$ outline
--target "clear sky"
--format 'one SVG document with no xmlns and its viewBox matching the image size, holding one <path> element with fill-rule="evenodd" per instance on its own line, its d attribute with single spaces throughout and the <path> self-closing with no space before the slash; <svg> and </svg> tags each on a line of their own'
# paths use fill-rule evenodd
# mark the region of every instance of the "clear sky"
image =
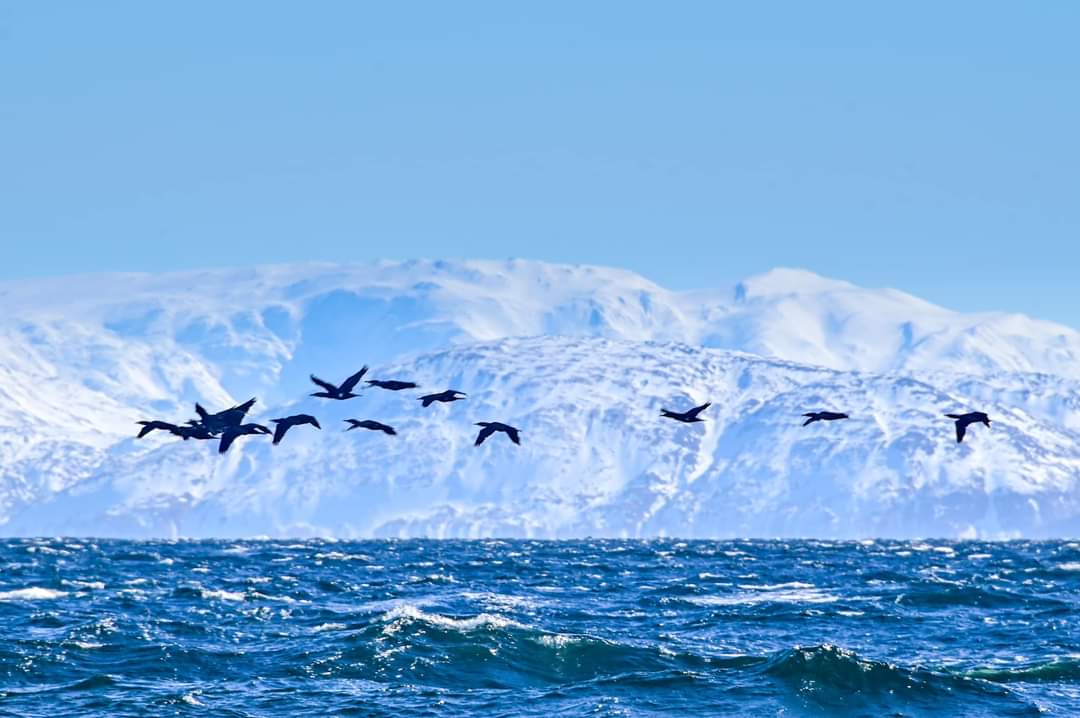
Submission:
<svg viewBox="0 0 1080 718">
<path fill-rule="evenodd" d="M 1080 325 L 1080 42 L 1080 3 L 1060 2 L 465 2 L 9 2 L 0 4 L 0 278 L 102 270 L 159 270 L 286 261 L 429 257 L 518 257 L 624 266 L 673 288 L 706 287 L 778 266 L 796 266 L 872 286 L 895 286 L 958 309 L 1009 309 Z"/>
</svg>

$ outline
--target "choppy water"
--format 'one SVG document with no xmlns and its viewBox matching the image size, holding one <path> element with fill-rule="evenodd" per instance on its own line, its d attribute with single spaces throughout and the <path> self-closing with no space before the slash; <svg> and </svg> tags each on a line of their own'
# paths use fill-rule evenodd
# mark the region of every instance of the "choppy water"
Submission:
<svg viewBox="0 0 1080 718">
<path fill-rule="evenodd" d="M 126 542 L 44 540 L 0 542 L 0 712 L 7 715 L 364 716 L 658 716 L 879 715 L 976 716 L 1080 715 L 1080 544 L 1067 543 L 583 542 L 476 541 L 310 542 Z"/>
</svg>

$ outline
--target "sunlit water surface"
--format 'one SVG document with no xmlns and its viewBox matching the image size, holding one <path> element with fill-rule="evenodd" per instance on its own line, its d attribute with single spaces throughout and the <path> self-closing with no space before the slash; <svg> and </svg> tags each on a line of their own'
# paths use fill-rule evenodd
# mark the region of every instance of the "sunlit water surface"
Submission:
<svg viewBox="0 0 1080 718">
<path fill-rule="evenodd" d="M 0 542 L 0 714 L 23 716 L 103 715 L 260 716 L 717 716 L 822 715 L 991 716 L 1080 715 L 1080 543 L 1044 543 L 653 541 L 130 542 L 54 540 Z"/>
</svg>

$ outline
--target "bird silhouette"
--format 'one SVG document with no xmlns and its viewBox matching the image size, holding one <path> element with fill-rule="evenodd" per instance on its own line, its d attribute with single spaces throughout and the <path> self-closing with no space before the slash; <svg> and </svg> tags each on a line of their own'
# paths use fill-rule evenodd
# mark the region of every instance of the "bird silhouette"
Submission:
<svg viewBox="0 0 1080 718">
<path fill-rule="evenodd" d="M 368 366 L 363 366 L 360 371 L 354 374 L 344 381 L 340 386 L 336 386 L 319 378 L 312 374 L 310 377 L 311 381 L 323 389 L 323 391 L 312 393 L 310 396 L 335 400 L 346 400 L 360 395 L 353 393 L 353 390 L 368 370 Z"/>
<path fill-rule="evenodd" d="M 199 417 L 198 421 L 188 423 L 192 425 L 200 425 L 213 434 L 220 434 L 229 428 L 239 426 L 256 401 L 255 397 L 251 399 L 244 403 L 214 414 L 209 413 L 199 403 L 195 403 L 195 410 Z"/>
<path fill-rule="evenodd" d="M 321 426 L 315 417 L 307 414 L 299 414 L 271 420 L 275 425 L 274 435 L 272 443 L 277 446 L 284 437 L 290 428 L 300 425 L 309 424 L 321 430 Z"/>
<path fill-rule="evenodd" d="M 173 433 L 185 440 L 191 439 L 202 440 L 209 440 L 214 438 L 215 434 L 212 433 L 201 424 L 197 423 L 178 427 Z"/>
<path fill-rule="evenodd" d="M 475 425 L 482 427 L 475 441 L 474 446 L 479 446 L 490 436 L 496 432 L 502 432 L 506 434 L 514 444 L 520 445 L 519 429 L 500 422 L 479 422 Z"/>
<path fill-rule="evenodd" d="M 967 428 L 971 423 L 982 423 L 989 428 L 991 425 L 991 421 L 986 413 L 982 412 L 971 412 L 964 414 L 946 414 L 945 416 L 955 420 L 956 434 L 956 439 L 957 443 L 961 443 L 965 436 Z"/>
<path fill-rule="evenodd" d="M 422 407 L 428 407 L 434 402 L 448 403 L 462 399 L 468 396 L 463 392 L 451 389 L 442 392 L 426 395 L 418 398 L 422 403 Z"/>
<path fill-rule="evenodd" d="M 142 427 L 139 432 L 136 438 L 140 439 L 155 430 L 167 431 L 175 435 L 180 428 L 179 426 L 168 422 L 153 420 L 155 421 L 142 421 L 136 422 Z"/>
<path fill-rule="evenodd" d="M 361 428 L 376 431 L 381 431 L 389 435 L 396 435 L 397 433 L 393 427 L 374 420 L 366 420 L 346 419 L 345 421 L 351 425 L 345 431 L 350 431 L 354 429 Z"/>
<path fill-rule="evenodd" d="M 228 427 L 221 435 L 218 450 L 219 455 L 227 452 L 229 448 L 236 439 L 241 436 L 263 434 L 268 435 L 273 433 L 270 429 L 259 424 L 251 423 Z"/>
<path fill-rule="evenodd" d="M 668 418 L 681 422 L 686 423 L 700 422 L 705 421 L 699 417 L 699 414 L 710 406 L 712 402 L 706 402 L 705 404 L 695 407 L 684 412 L 677 412 L 661 409 L 661 417 Z"/>
<path fill-rule="evenodd" d="M 846 413 L 840 413 L 823 411 L 821 412 L 812 412 L 803 414 L 804 417 L 810 417 L 802 424 L 805 426 L 818 421 L 832 421 L 846 419 L 850 418 Z"/>
<path fill-rule="evenodd" d="M 369 385 L 391 391 L 397 391 L 405 389 L 410 389 L 417 388 L 418 384 L 412 382 L 392 380 L 369 380 L 365 382 Z"/>
</svg>

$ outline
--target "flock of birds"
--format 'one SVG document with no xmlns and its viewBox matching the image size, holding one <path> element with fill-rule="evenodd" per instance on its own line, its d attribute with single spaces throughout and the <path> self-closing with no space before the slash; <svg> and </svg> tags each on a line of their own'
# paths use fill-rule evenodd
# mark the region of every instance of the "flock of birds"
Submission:
<svg viewBox="0 0 1080 718">
<path fill-rule="evenodd" d="M 967 427 L 974 423 L 981 423 L 988 427 L 991 427 L 991 420 L 986 412 L 970 412 L 963 414 L 946 414 L 945 416 L 954 420 L 955 426 L 957 443 L 961 443 L 966 435 Z M 663 417 L 686 423 L 705 421 L 698 416 L 712 404 L 706 403 L 683 412 L 675 412 L 664 409 L 660 410 Z M 850 418 L 848 414 L 826 411 L 803 413 L 806 418 L 803 427 L 819 421 L 836 421 Z"/>
<path fill-rule="evenodd" d="M 165 431 L 185 440 L 219 440 L 218 452 L 224 454 L 238 437 L 273 434 L 272 444 L 278 445 L 290 429 L 296 426 L 309 425 L 322 430 L 317 418 L 309 414 L 299 414 L 273 419 L 274 430 L 257 423 L 245 423 L 244 419 L 257 400 L 253 398 L 244 403 L 214 414 L 208 412 L 197 402 L 194 407 L 199 418 L 178 424 L 157 420 L 137 422 L 142 427 L 136 438 L 142 438 L 155 430 Z M 309 396 L 331 400 L 342 401 L 360 396 L 354 391 L 369 370 L 366 365 L 338 386 L 311 375 L 310 380 L 322 390 Z M 501 422 L 476 422 L 481 427 L 473 446 L 479 446 L 488 438 L 498 432 L 504 433 L 515 444 L 520 445 L 520 429 Z M 991 421 L 985 412 L 972 412 L 964 414 L 945 414 L 955 422 L 956 442 L 962 443 L 969 425 L 979 422 L 990 428 Z M 681 412 L 661 409 L 661 416 L 683 423 L 692 423 L 705 421 L 699 415 L 712 404 L 708 402 Z M 398 434 L 392 426 L 372 419 L 345 419 L 349 426 L 345 430 L 363 429 L 382 432 L 390 436 Z M 417 397 L 425 408 L 435 403 L 449 403 L 466 398 L 466 393 L 453 389 Z M 391 380 L 366 380 L 366 385 L 390 391 L 398 391 L 418 388 L 418 384 L 409 381 Z M 804 427 L 819 421 L 836 421 L 850 418 L 848 414 L 826 411 L 804 413 Z"/>
<path fill-rule="evenodd" d="M 210 414 L 197 402 L 194 407 L 198 417 L 181 425 L 159 420 L 139 421 L 140 429 L 137 438 L 142 438 L 154 431 L 164 431 L 186 440 L 219 440 L 218 453 L 225 454 L 235 440 L 243 436 L 273 435 L 272 444 L 278 445 L 290 429 L 297 426 L 308 425 L 321 430 L 321 426 L 317 418 L 309 414 L 299 414 L 273 419 L 274 429 L 258 423 L 245 423 L 245 418 L 257 399 L 253 399 L 217 413 Z M 312 375 L 310 380 L 321 389 L 309 396 L 331 400 L 342 401 L 360 396 L 354 391 L 368 371 L 368 367 L 364 366 L 338 386 Z M 473 445 L 478 446 L 496 432 L 504 432 L 513 443 L 520 445 L 520 429 L 501 422 L 477 422 L 480 430 Z M 425 409 L 435 403 L 449 403 L 466 398 L 466 393 L 453 389 L 417 397 Z M 372 419 L 345 419 L 349 426 L 345 430 L 363 429 L 382 432 L 388 435 L 397 435 L 394 427 Z M 393 380 L 366 380 L 366 385 L 390 391 L 398 391 L 418 388 L 415 382 Z"/>
</svg>

